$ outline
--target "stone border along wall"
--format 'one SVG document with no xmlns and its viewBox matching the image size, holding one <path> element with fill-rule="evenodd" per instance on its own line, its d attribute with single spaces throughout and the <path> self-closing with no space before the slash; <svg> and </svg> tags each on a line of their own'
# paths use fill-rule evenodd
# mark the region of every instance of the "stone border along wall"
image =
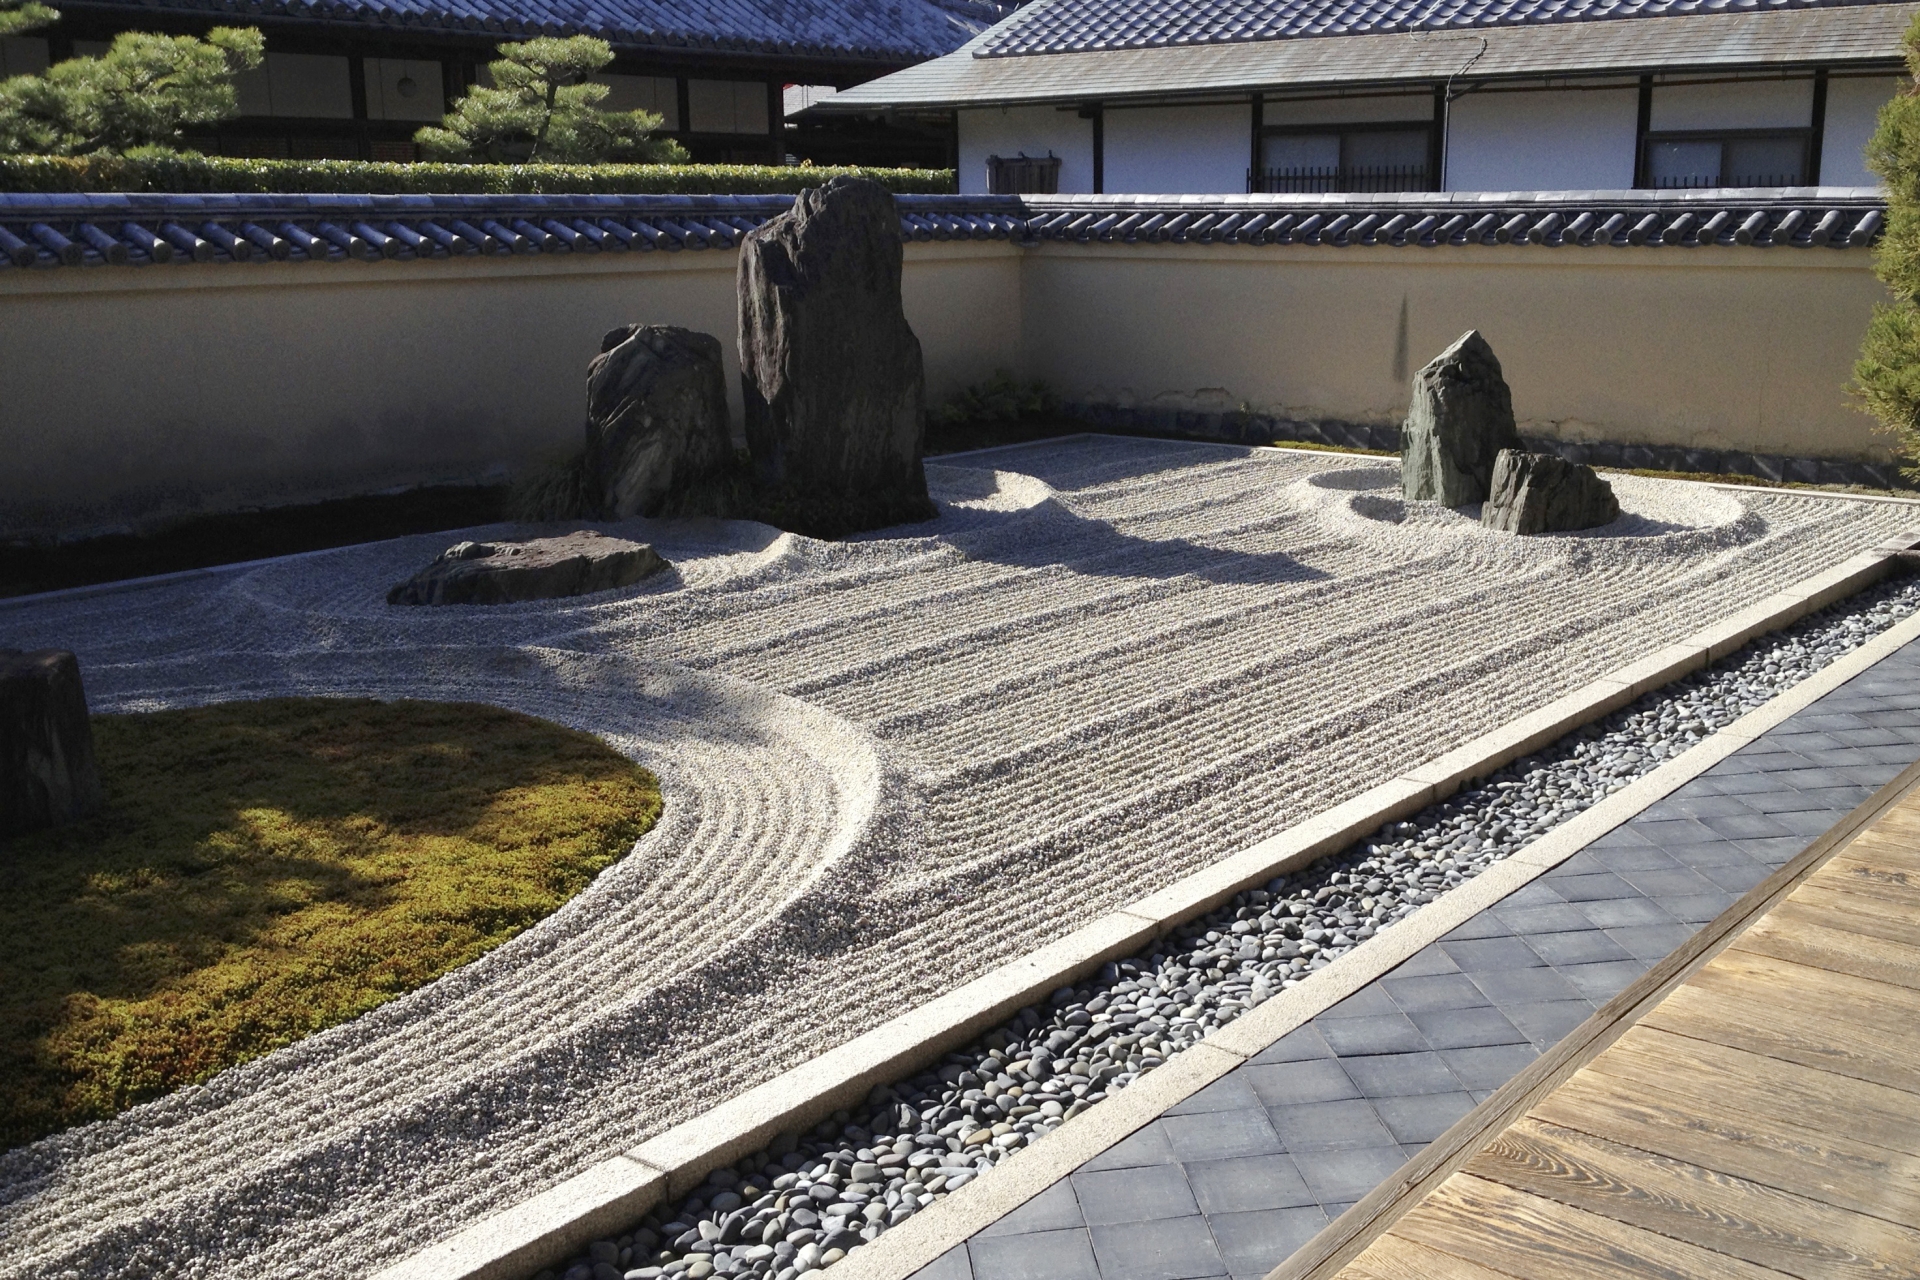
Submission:
<svg viewBox="0 0 1920 1280">
<path fill-rule="evenodd" d="M 1643 469 L 1715 475 L 1749 476 L 1773 482 L 1860 486 L 1887 490 L 1910 489 L 1896 462 L 1879 463 L 1836 458 L 1804 457 L 1683 446 L 1605 442 L 1566 442 L 1540 436 L 1521 436 L 1528 451 L 1553 454 L 1598 468 Z M 1398 454 L 1401 444 L 1398 425 L 1357 423 L 1334 420 L 1297 420 L 1255 412 L 1205 411 L 1158 406 L 1128 407 L 1093 404 L 1065 405 L 1067 415 L 1095 430 L 1179 437 L 1256 446 L 1304 442 Z"/>
<path fill-rule="evenodd" d="M 1917 530 L 1795 585 L 1397 778 L 1386 780 L 1351 799 L 950 992 L 518 1205 L 502 1211 L 378 1273 L 376 1280 L 519 1280 L 588 1246 L 627 1231 L 662 1200 L 684 1198 L 712 1173 L 794 1139 L 870 1098 L 876 1107 L 898 1104 L 890 1086 L 1017 1016 L 1025 1026 L 1045 1023 L 1037 1008 L 1057 990 L 1150 949 L 1156 940 L 1262 886 L 1342 852 L 1584 726 L 1871 585 L 1920 550 Z"/>
</svg>

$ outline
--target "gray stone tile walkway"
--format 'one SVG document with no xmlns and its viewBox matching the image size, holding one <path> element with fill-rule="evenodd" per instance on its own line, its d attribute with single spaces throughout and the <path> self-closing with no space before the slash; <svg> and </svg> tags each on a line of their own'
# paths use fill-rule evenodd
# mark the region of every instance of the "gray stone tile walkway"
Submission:
<svg viewBox="0 0 1920 1280">
<path fill-rule="evenodd" d="M 1267 1272 L 1595 1010 L 1920 756 L 1920 641 L 1899 651 L 1297 1030 L 919 1272 L 915 1280 L 1254 1280 Z"/>
</svg>

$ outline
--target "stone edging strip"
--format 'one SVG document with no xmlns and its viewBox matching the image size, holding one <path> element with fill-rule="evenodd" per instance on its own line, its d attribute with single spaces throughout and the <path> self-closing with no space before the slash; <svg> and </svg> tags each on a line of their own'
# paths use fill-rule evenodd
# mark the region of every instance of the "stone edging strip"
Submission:
<svg viewBox="0 0 1920 1280">
<path fill-rule="evenodd" d="M 699 1184 L 708 1173 L 864 1098 L 872 1088 L 906 1076 L 1060 987 L 1143 947 L 1250 886 L 1301 868 L 1620 707 L 1884 577 L 1892 557 L 1920 545 L 1917 534 L 1891 540 L 1593 682 L 1527 715 L 1072 932 L 535 1196 L 499 1212 L 377 1273 L 374 1280 L 521 1280 Z M 1898 625 L 1720 732 L 1190 1048 L 995 1168 L 996 1177 L 979 1179 L 852 1254 L 834 1269 L 843 1280 L 898 1280 L 1006 1212 L 1475 913 L 1511 892 L 1920 632 L 1920 616 Z"/>
</svg>

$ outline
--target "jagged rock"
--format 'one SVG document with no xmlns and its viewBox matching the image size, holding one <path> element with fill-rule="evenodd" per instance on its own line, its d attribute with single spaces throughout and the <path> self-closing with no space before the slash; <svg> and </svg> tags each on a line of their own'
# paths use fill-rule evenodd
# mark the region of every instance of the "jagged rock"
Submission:
<svg viewBox="0 0 1920 1280">
<path fill-rule="evenodd" d="M 1482 522 L 1485 527 L 1521 534 L 1577 531 L 1607 525 L 1620 516 L 1619 504 L 1609 484 L 1590 467 L 1547 454 L 1502 450 L 1495 461 L 1490 494 L 1482 508 Z"/>
<path fill-rule="evenodd" d="M 609 537 L 590 530 L 563 536 L 522 541 L 464 542 L 454 545 L 414 577 L 390 589 L 387 603 L 398 605 L 491 604 L 576 596 L 632 585 L 668 566 L 650 545 Z"/>
<path fill-rule="evenodd" d="M 748 444 L 761 482 L 808 495 L 860 501 L 879 494 L 926 496 L 922 456 L 926 414 L 922 350 L 904 315 L 901 297 L 902 249 L 897 210 L 890 192 L 872 181 L 836 177 L 824 187 L 802 190 L 790 210 L 745 236 L 738 263 L 739 342 Z"/>
<path fill-rule="evenodd" d="M 683 494 L 729 467 L 732 451 L 721 344 L 714 336 L 673 326 L 635 324 L 608 332 L 589 370 L 584 479 L 587 503 L 607 518 L 660 515 L 675 494 Z"/>
<path fill-rule="evenodd" d="M 0 836 L 17 835 L 82 818 L 104 804 L 104 790 L 95 757 L 89 715 L 77 660 L 72 652 L 50 649 L 27 652 L 0 648 Z"/>
<path fill-rule="evenodd" d="M 1402 489 L 1405 500 L 1436 500 L 1451 508 L 1483 501 L 1489 493 L 1495 457 L 1502 449 L 1521 450 L 1508 388 L 1494 352 L 1476 329 L 1464 335 L 1414 375 L 1410 407 L 1402 435 Z"/>
</svg>

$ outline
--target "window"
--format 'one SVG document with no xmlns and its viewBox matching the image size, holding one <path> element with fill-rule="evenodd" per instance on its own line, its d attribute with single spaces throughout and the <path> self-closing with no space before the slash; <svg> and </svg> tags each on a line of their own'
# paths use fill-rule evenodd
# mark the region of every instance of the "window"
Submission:
<svg viewBox="0 0 1920 1280">
<path fill-rule="evenodd" d="M 593 82 L 607 85 L 611 91 L 599 104 L 601 109 L 613 112 L 642 110 L 662 116 L 662 131 L 675 131 L 679 128 L 678 85 L 676 78 L 607 73 L 591 76 Z"/>
<path fill-rule="evenodd" d="M 1418 191 L 1431 189 L 1430 162 L 1432 127 L 1427 124 L 1392 123 L 1381 125 L 1266 130 L 1262 138 L 1261 169 L 1249 175 L 1249 191 L 1284 193 Z"/>
<path fill-rule="evenodd" d="M 268 52 L 261 67 L 238 74 L 234 80 L 242 116 L 325 119 L 351 119 L 353 115 L 349 62 L 345 56 L 298 54 Z"/>
<path fill-rule="evenodd" d="M 762 82 L 742 82 L 707 80 L 688 80 L 688 130 L 697 133 L 747 134 L 766 135 L 769 131 L 768 108 L 768 86 Z"/>
<path fill-rule="evenodd" d="M 1805 178 L 1810 130 L 1732 131 L 1717 133 L 1648 133 L 1644 149 L 1645 186 L 1660 189 L 1728 187 L 1779 187 L 1800 185 Z"/>
<path fill-rule="evenodd" d="M 369 58 L 364 60 L 367 109 L 369 119 L 432 122 L 440 122 L 446 111 L 442 64 L 436 61 Z"/>
<path fill-rule="evenodd" d="M 1045 157 L 1028 157 L 1023 153 L 1014 157 L 988 156 L 988 194 L 1057 194 L 1061 160 L 1050 153 Z"/>
</svg>

